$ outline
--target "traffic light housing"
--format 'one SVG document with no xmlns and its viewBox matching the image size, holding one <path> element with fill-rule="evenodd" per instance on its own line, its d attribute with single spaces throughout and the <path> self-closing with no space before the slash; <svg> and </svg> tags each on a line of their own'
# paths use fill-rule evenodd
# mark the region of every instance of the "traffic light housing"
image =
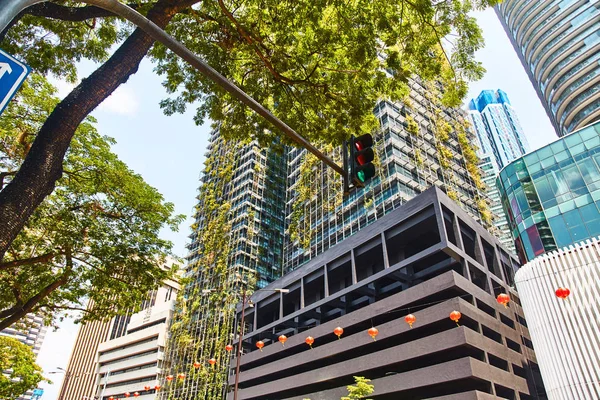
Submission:
<svg viewBox="0 0 600 400">
<path fill-rule="evenodd" d="M 350 143 L 350 174 L 351 180 L 355 187 L 364 187 L 366 183 L 376 175 L 376 169 L 373 163 L 375 156 L 373 148 L 373 137 L 369 134 L 365 134 L 356 138 L 351 136 Z"/>
</svg>

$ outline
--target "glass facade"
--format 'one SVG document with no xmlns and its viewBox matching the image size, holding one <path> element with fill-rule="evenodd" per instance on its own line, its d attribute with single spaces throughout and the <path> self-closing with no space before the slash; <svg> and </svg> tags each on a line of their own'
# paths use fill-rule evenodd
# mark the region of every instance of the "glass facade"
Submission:
<svg viewBox="0 0 600 400">
<path fill-rule="evenodd" d="M 477 98 L 471 100 L 469 104 L 469 119 L 476 134 L 478 151 L 482 173 L 482 178 L 487 187 L 486 193 L 491 201 L 490 207 L 494 217 L 494 233 L 506 247 L 515 252 L 514 244 L 495 183 L 496 178 L 500 170 L 513 160 L 525 154 L 528 150 L 528 145 L 516 112 L 511 105 L 507 94 L 501 90 L 494 91 L 490 90 L 483 90 Z"/>
<path fill-rule="evenodd" d="M 573 244 L 592 237 L 600 236 L 600 121 L 564 137 L 559 140 L 514 161 L 501 171 L 496 181 L 520 259 L 524 263 L 541 254 Z"/>
<path fill-rule="evenodd" d="M 531 1 L 526 0 L 507 0 L 496 7 L 496 11 L 504 28 L 520 58 L 559 135 L 563 136 L 600 119 L 600 6 L 596 1 L 556 0 Z"/>
</svg>

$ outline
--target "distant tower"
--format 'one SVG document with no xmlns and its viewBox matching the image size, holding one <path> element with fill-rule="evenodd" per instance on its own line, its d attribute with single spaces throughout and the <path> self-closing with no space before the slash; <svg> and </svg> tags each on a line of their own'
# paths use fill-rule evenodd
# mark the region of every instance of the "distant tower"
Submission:
<svg viewBox="0 0 600 400">
<path fill-rule="evenodd" d="M 515 0 L 503 2 L 496 7 L 496 12 L 559 136 L 563 136 L 600 119 L 600 8 L 596 1 Z"/>
<path fill-rule="evenodd" d="M 528 145 L 518 118 L 514 109 L 511 105 L 506 93 L 501 90 L 494 91 L 485 89 L 476 99 L 471 100 L 469 104 L 469 118 L 477 137 L 479 150 L 478 155 L 481 161 L 480 166 L 483 172 L 482 180 L 488 185 L 487 195 L 492 202 L 491 209 L 496 216 L 494 224 L 498 231 L 496 233 L 502 243 L 514 253 L 515 249 L 509 226 L 506 219 L 495 183 L 496 177 L 501 169 L 513 160 L 522 156 L 528 151 Z"/>
</svg>

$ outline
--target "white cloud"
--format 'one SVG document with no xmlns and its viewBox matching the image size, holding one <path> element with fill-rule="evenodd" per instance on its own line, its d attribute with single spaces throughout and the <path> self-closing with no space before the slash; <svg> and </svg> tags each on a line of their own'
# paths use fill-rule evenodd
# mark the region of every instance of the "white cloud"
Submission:
<svg viewBox="0 0 600 400">
<path fill-rule="evenodd" d="M 139 102 L 133 89 L 129 86 L 121 86 L 116 90 L 99 106 L 98 111 L 130 116 L 135 115 L 139 109 Z"/>
</svg>

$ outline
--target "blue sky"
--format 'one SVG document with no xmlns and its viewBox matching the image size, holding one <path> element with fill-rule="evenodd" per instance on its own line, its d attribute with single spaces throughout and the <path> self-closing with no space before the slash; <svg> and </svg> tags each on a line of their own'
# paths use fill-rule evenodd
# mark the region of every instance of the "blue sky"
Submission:
<svg viewBox="0 0 600 400">
<path fill-rule="evenodd" d="M 157 105 L 166 94 L 161 84 L 162 78 L 153 73 L 151 63 L 144 60 L 138 73 L 120 88 L 92 114 L 98 119 L 98 128 L 101 133 L 115 138 L 117 142 L 113 149 L 125 163 L 163 194 L 166 200 L 175 204 L 176 212 L 190 216 L 195 204 L 199 175 L 202 168 L 210 125 L 196 126 L 192 120 L 193 107 L 185 114 L 166 117 Z M 486 47 L 476 55 L 488 71 L 481 81 L 472 83 L 467 101 L 487 89 L 501 89 L 506 92 L 518 114 L 532 150 L 556 139 L 556 135 L 524 70 L 493 11 L 487 10 L 476 15 L 486 40 Z M 57 332 L 48 332 L 37 361 L 46 372 L 56 371 L 57 367 L 66 368 L 78 327 L 69 320 L 65 320 Z M 177 233 L 165 231 L 163 236 L 173 242 L 175 254 L 184 256 L 192 219 L 188 218 Z M 57 400 L 63 374 L 51 374 L 54 385 L 44 384 L 44 400 Z M 80 77 L 86 76 L 94 66 L 84 64 L 80 70 Z M 61 83 L 59 87 L 63 93 L 70 88 Z"/>
</svg>

